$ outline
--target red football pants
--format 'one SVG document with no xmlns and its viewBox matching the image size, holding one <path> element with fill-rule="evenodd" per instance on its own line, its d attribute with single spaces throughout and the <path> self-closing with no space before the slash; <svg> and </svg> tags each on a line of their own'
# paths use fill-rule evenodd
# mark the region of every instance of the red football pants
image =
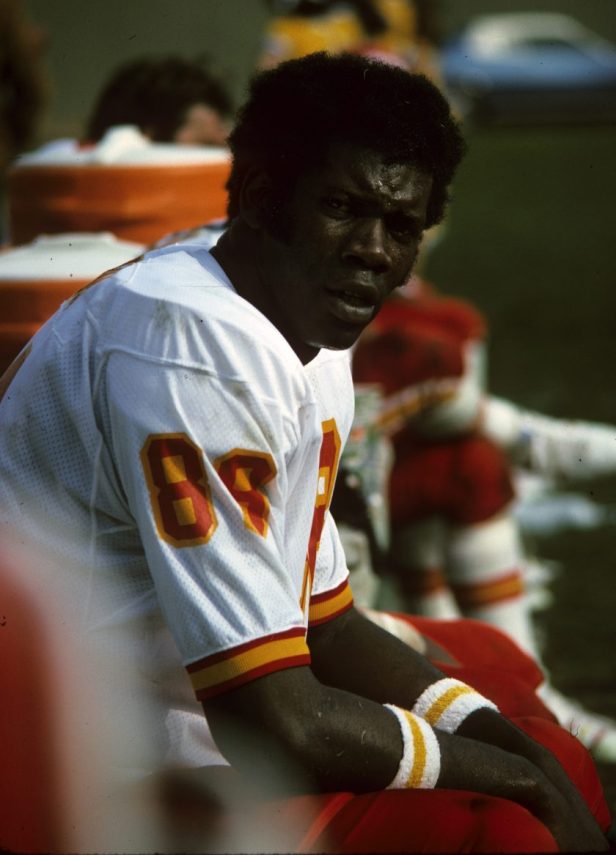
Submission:
<svg viewBox="0 0 616 855">
<path fill-rule="evenodd" d="M 389 493 L 392 523 L 393 528 L 405 527 L 429 516 L 441 516 L 452 525 L 470 525 L 483 522 L 502 512 L 512 501 L 514 494 L 510 464 L 504 452 L 487 439 L 473 433 L 459 437 L 428 441 L 419 439 L 408 431 L 403 431 L 395 439 L 396 460 L 391 474 Z"/>
</svg>

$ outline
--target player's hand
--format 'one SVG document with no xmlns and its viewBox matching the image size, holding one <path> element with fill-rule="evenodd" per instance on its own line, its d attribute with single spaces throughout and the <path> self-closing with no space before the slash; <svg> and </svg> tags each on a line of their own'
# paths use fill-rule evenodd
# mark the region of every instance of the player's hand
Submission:
<svg viewBox="0 0 616 855">
<path fill-rule="evenodd" d="M 587 852 L 607 850 L 608 844 L 587 807 L 575 789 L 571 786 L 574 796 L 566 795 L 550 780 L 544 772 L 525 757 L 473 739 L 437 732 L 437 736 L 441 749 L 441 770 L 437 787 L 469 790 L 513 801 L 525 808 L 549 829 L 563 852 Z"/>
<path fill-rule="evenodd" d="M 501 748 L 528 761 L 537 772 L 539 786 L 534 812 L 550 829 L 564 851 L 605 851 L 608 847 L 607 840 L 599 828 L 585 801 L 553 754 L 501 715 L 491 710 L 481 709 L 470 715 L 457 730 L 458 735 L 472 738 Z"/>
<path fill-rule="evenodd" d="M 573 784 L 554 755 L 538 743 L 523 734 L 528 742 L 527 755 L 557 791 L 565 807 L 560 807 L 554 817 L 555 823 L 561 823 L 563 818 L 567 821 L 562 833 L 573 834 L 573 837 L 568 838 L 567 849 L 555 831 L 554 835 L 564 851 L 604 851 L 609 848 L 607 840 L 599 828 L 586 803 L 577 789 Z"/>
<path fill-rule="evenodd" d="M 608 841 L 599 828 L 594 818 L 581 798 L 571 800 L 564 796 L 546 777 L 540 788 L 539 798 L 532 812 L 550 829 L 562 852 L 598 852 L 607 851 L 609 847 Z"/>
</svg>

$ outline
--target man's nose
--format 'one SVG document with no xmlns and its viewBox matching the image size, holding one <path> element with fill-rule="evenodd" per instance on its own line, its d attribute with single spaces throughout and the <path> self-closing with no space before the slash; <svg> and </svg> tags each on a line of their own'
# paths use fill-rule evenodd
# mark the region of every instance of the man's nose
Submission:
<svg viewBox="0 0 616 855">
<path fill-rule="evenodd" d="M 391 259 L 388 247 L 387 235 L 384 223 L 380 218 L 366 217 L 358 219 L 349 237 L 343 254 L 346 261 L 357 267 L 366 268 L 380 272 L 386 272 L 391 267 Z"/>
</svg>

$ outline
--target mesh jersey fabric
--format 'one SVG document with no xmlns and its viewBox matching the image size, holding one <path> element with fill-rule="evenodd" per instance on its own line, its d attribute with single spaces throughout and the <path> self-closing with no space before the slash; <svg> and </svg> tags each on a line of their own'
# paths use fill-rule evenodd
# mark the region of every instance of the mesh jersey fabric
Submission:
<svg viewBox="0 0 616 855">
<path fill-rule="evenodd" d="M 328 509 L 339 450 L 351 426 L 353 402 L 348 352 L 322 351 L 304 367 L 283 337 L 258 310 L 239 296 L 203 242 L 197 240 L 155 250 L 138 263 L 125 265 L 63 305 L 38 333 L 0 404 L 0 498 L 2 523 L 14 527 L 89 582 L 83 608 L 84 628 L 100 634 L 111 655 L 134 656 L 139 676 L 159 698 L 163 739 L 176 761 L 194 764 L 222 762 L 208 739 L 205 722 L 182 665 L 188 669 L 197 696 L 203 698 L 270 671 L 310 661 L 305 635 L 311 607 L 319 621 L 334 616 L 352 603 L 343 551 Z"/>
</svg>

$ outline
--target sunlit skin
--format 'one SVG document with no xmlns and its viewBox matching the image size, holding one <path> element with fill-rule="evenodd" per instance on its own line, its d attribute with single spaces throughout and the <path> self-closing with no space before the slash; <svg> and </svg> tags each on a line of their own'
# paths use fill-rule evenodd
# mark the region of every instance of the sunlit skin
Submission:
<svg viewBox="0 0 616 855">
<path fill-rule="evenodd" d="M 274 238 L 258 213 L 258 199 L 268 192 L 263 176 L 248 178 L 243 211 L 213 252 L 240 294 L 262 311 L 282 333 L 304 365 L 323 348 L 348 349 L 379 310 L 385 298 L 408 279 L 417 254 L 425 222 L 433 178 L 413 164 L 389 164 L 376 152 L 340 142 L 331 148 L 324 166 L 307 171 L 300 179 L 283 213 L 288 239 Z M 250 256 L 251 265 L 242 262 Z"/>
<path fill-rule="evenodd" d="M 183 122 L 174 135 L 173 141 L 178 144 L 191 145 L 203 145 L 224 146 L 229 133 L 229 124 L 215 109 L 204 104 L 196 104 L 189 108 Z"/>
</svg>

